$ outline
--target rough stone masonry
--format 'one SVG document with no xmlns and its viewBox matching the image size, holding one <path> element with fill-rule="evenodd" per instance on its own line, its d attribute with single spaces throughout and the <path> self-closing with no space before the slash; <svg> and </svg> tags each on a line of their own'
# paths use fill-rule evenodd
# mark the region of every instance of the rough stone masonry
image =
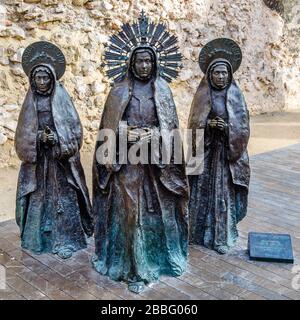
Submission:
<svg viewBox="0 0 300 320">
<path fill-rule="evenodd" d="M 108 36 L 117 30 L 123 22 L 135 20 L 143 8 L 155 22 L 161 20 L 168 24 L 169 29 L 178 35 L 181 51 L 184 57 L 182 70 L 178 79 L 172 86 L 182 126 L 185 126 L 192 98 L 202 76 L 198 63 L 198 54 L 203 45 L 215 37 L 228 37 L 237 41 L 243 50 L 244 59 L 241 67 L 235 76 L 246 96 L 251 114 L 295 108 L 299 108 L 299 70 L 300 66 L 299 45 L 300 0 L 256 0 L 252 1 L 244 0 L 115 0 L 92 1 L 84 0 L 26 0 L 22 1 L 10 0 L 0 0 L 0 167 L 16 163 L 16 157 L 13 145 L 14 134 L 21 105 L 28 87 L 28 81 L 22 70 L 20 62 L 23 50 L 30 43 L 40 40 L 48 40 L 59 45 L 67 57 L 67 70 L 62 80 L 72 97 L 79 112 L 84 128 L 84 150 L 89 151 L 93 148 L 97 130 L 106 95 L 109 89 L 109 84 L 101 69 L 101 58 Z"/>
</svg>

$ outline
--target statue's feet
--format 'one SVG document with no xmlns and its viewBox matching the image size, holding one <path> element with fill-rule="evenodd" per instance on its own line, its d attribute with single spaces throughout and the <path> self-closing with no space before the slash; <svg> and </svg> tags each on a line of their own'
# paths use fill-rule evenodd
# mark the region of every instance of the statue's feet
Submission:
<svg viewBox="0 0 300 320">
<path fill-rule="evenodd" d="M 101 260 L 96 256 L 98 255 L 93 255 L 91 260 L 92 262 L 92 264 L 96 271 L 103 275 L 106 275 L 108 270 L 106 266 L 106 263 Z"/>
<path fill-rule="evenodd" d="M 62 249 L 58 251 L 57 255 L 62 259 L 67 259 L 71 257 L 73 253 L 74 252 L 70 249 L 66 248 L 67 249 Z"/>
<path fill-rule="evenodd" d="M 129 291 L 134 292 L 132 293 L 138 294 L 142 292 L 145 288 L 145 286 L 144 282 L 131 282 L 133 283 L 129 283 L 128 286 Z"/>
<path fill-rule="evenodd" d="M 219 254 L 227 254 L 229 251 L 229 247 L 227 246 L 219 246 L 215 248 L 216 250 Z"/>
</svg>

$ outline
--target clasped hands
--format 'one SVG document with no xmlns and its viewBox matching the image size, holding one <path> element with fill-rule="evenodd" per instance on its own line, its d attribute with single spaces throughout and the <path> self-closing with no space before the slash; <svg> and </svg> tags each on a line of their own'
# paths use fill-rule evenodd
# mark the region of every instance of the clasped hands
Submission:
<svg viewBox="0 0 300 320">
<path fill-rule="evenodd" d="M 134 143 L 137 142 L 144 143 L 144 142 L 148 143 L 151 141 L 152 135 L 152 129 L 148 128 L 140 128 L 133 126 L 129 126 L 127 130 L 127 136 L 128 142 Z"/>
<path fill-rule="evenodd" d="M 43 143 L 53 145 L 55 144 L 55 135 L 53 131 L 52 131 L 47 125 L 41 135 L 41 139 Z"/>
<path fill-rule="evenodd" d="M 211 128 L 216 129 L 220 129 L 218 130 L 224 131 L 228 126 L 226 122 L 222 118 L 217 116 L 217 117 L 213 118 L 215 119 L 208 120 L 208 124 Z"/>
</svg>

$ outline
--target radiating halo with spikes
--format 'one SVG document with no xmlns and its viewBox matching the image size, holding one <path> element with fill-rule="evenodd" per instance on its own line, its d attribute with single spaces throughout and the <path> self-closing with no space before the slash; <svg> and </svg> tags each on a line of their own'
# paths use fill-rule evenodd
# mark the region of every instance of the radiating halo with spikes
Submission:
<svg viewBox="0 0 300 320">
<path fill-rule="evenodd" d="M 179 49 L 177 45 L 178 41 L 176 36 L 170 34 L 167 29 L 164 23 L 155 24 L 151 22 L 142 10 L 137 22 L 136 22 L 131 25 L 128 23 L 123 24 L 119 33 L 111 36 L 108 43 L 106 45 L 106 49 L 104 53 L 104 66 L 106 74 L 113 82 L 117 82 L 121 80 L 125 77 L 131 52 L 136 48 L 140 46 L 149 46 L 156 52 L 158 59 L 158 68 L 160 76 L 164 78 L 166 81 L 170 82 L 178 76 L 179 70 L 182 66 L 181 64 L 182 56 L 178 51 Z"/>
</svg>

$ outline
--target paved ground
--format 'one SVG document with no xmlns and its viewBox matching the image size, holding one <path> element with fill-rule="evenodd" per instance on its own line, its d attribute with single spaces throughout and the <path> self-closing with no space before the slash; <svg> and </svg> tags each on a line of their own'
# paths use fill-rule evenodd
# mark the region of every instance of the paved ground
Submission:
<svg viewBox="0 0 300 320">
<path fill-rule="evenodd" d="M 5 265 L 7 280 L 7 290 L 0 290 L 0 299 L 157 299 L 295 299 L 300 300 L 300 290 L 293 290 L 291 283 L 295 276 L 292 272 L 293 265 L 287 264 L 249 261 L 246 250 L 247 246 L 247 235 L 249 231 L 283 233 L 291 233 L 294 249 L 295 265 L 300 264 L 300 143 L 279 150 L 252 156 L 251 160 L 252 174 L 248 217 L 239 225 L 240 238 L 236 248 L 229 254 L 224 257 L 202 247 L 195 246 L 190 248 L 188 270 L 184 275 L 178 278 L 169 278 L 165 277 L 159 282 L 148 287 L 141 295 L 137 296 L 128 291 L 125 284 L 111 281 L 106 277 L 100 275 L 91 268 L 89 260 L 94 250 L 92 240 L 87 250 L 76 253 L 72 259 L 65 261 L 51 255 L 34 255 L 29 252 L 21 250 L 17 227 L 12 220 L 0 223 L 0 264 Z"/>
</svg>

